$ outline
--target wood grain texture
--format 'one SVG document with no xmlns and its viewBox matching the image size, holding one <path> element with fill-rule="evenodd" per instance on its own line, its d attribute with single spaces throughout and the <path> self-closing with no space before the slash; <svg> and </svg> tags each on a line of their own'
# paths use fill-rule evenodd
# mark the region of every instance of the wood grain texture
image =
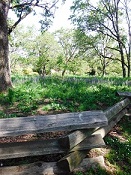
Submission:
<svg viewBox="0 0 131 175">
<path fill-rule="evenodd" d="M 108 120 L 109 121 L 123 109 L 127 107 L 131 102 L 130 99 L 127 98 L 117 103 L 113 106 L 110 108 L 109 108 L 106 110 L 104 112 Z"/>
<path fill-rule="evenodd" d="M 62 170 L 69 172 L 72 172 L 75 168 L 79 166 L 79 165 L 83 160 L 86 156 L 88 151 L 86 150 L 82 151 L 75 151 L 62 158 L 61 160 L 57 162 L 57 166 Z"/>
<path fill-rule="evenodd" d="M 107 125 L 108 123 L 107 119 L 103 111 L 86 111 L 82 112 L 74 113 L 69 113 L 53 115 L 40 116 L 24 117 L 14 118 L 0 119 L 0 137 L 10 136 L 21 135 L 32 133 L 38 133 L 54 131 L 70 131 L 79 129 L 92 128 L 103 126 Z"/>
<path fill-rule="evenodd" d="M 100 134 L 102 137 L 103 139 L 109 131 L 120 121 L 125 114 L 127 114 L 127 109 L 124 109 L 121 111 L 113 117 L 112 118 L 109 122 L 108 125 L 109 126 L 101 127 L 95 130 L 92 134 L 93 135 Z"/>
<path fill-rule="evenodd" d="M 8 159 L 22 157 L 33 156 L 40 155 L 44 155 L 58 153 L 62 153 L 66 151 L 64 150 L 59 146 L 58 139 L 51 139 L 49 140 L 44 140 L 30 141 L 26 142 L 4 143 L 0 144 L 0 159 Z"/>
<path fill-rule="evenodd" d="M 104 147 L 105 147 L 105 143 L 103 139 L 100 134 L 99 134 L 94 135 L 96 134 L 92 135 L 88 137 L 81 142 L 69 151 L 71 152 L 79 150 L 87 150 L 95 148 Z"/>
<path fill-rule="evenodd" d="M 86 137 L 91 135 L 91 133 L 95 130 L 93 129 L 87 129 L 83 130 L 80 130 L 74 131 L 67 135 L 62 137 L 59 139 L 59 144 L 60 142 L 61 147 L 66 148 L 72 149 L 74 147 L 85 139 Z"/>
<path fill-rule="evenodd" d="M 87 139 L 86 139 L 78 145 L 77 146 L 72 149 L 74 150 L 69 150 L 68 148 L 64 148 L 64 149 L 60 147 L 58 139 L 41 140 L 24 142 L 8 143 L 4 143 L 0 144 L 0 159 L 9 159 L 14 158 L 31 156 L 42 155 L 52 154 L 59 153 L 64 153 L 77 150 L 85 150 L 98 147 L 102 145 L 104 146 L 106 144 L 103 142 L 97 137 L 99 136 L 92 136 Z"/>
<path fill-rule="evenodd" d="M 105 143 L 101 136 L 102 135 L 93 135 L 95 136 L 90 136 L 88 139 L 88 137 L 75 147 L 71 150 L 69 151 L 72 152 L 61 159 L 57 162 L 58 167 L 60 167 L 60 168 L 69 172 L 73 171 L 82 161 L 86 156 L 87 154 L 87 150 L 89 150 L 93 148 L 105 147 Z"/>
<path fill-rule="evenodd" d="M 96 133 L 95 131 L 96 129 L 98 134 L 99 134 L 101 133 L 97 131 L 102 131 L 102 128 L 103 128 L 103 131 L 105 128 L 105 134 L 101 134 L 103 135 L 103 138 L 108 131 L 109 133 L 109 129 L 112 129 L 110 125 L 110 124 L 106 126 L 105 127 L 100 127 L 95 129 L 95 128 L 83 130 L 78 130 L 71 133 L 66 136 L 61 138 L 59 141 L 60 141 L 60 145 L 64 148 L 65 147 L 67 147 L 71 149 L 76 145 L 78 144 L 88 136 Z M 117 103 L 113 106 L 110 108 L 109 108 L 105 111 L 104 112 L 109 122 L 115 119 L 115 116 L 117 120 L 118 116 L 120 116 L 120 118 L 126 114 L 127 112 L 127 110 L 122 110 L 125 108 L 130 104 L 130 100 L 127 98 Z"/>
</svg>

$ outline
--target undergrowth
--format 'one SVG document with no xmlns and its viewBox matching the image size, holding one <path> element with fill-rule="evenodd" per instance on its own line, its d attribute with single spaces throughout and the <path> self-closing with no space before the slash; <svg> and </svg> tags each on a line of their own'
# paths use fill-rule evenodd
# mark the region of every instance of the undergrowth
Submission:
<svg viewBox="0 0 131 175">
<path fill-rule="evenodd" d="M 83 81 L 81 79 L 77 79 L 71 80 L 67 78 L 63 79 L 59 77 L 46 78 L 34 77 L 29 78 L 19 77 L 18 79 L 14 79 L 14 89 L 9 89 L 7 94 L 0 94 L 0 105 L 6 105 L 6 108 L 9 109 L 14 107 L 17 108 L 16 116 L 19 113 L 24 113 L 24 115 L 28 115 L 37 113 L 37 110 L 41 104 L 41 109 L 45 111 L 63 111 L 68 112 L 92 110 L 101 109 L 105 109 L 110 106 L 117 102 L 120 98 L 115 95 L 116 91 L 129 91 L 130 87 L 123 85 L 114 85 L 114 81 L 106 80 L 106 82 L 100 83 L 92 81 L 93 82 Z M 4 112 L 6 113 L 6 109 Z"/>
<path fill-rule="evenodd" d="M 117 91 L 131 91 L 131 87 L 128 84 L 128 79 L 108 78 L 101 79 L 99 78 L 84 78 L 80 77 L 78 78 L 68 77 L 64 78 L 58 77 L 49 77 L 45 78 L 39 77 L 13 77 L 14 88 L 9 89 L 7 93 L 0 94 L 0 118 L 17 117 L 38 114 L 39 109 L 43 112 L 50 112 L 54 113 L 65 112 L 74 112 L 90 110 L 104 110 L 113 105 L 117 102 L 121 100 L 121 98 L 115 95 Z M 102 169 L 99 167 L 96 169 L 91 169 L 85 173 L 80 172 L 76 175 L 94 175 L 92 174 L 101 175 L 111 174 L 114 175 L 128 175 L 131 170 L 131 135 L 131 122 L 130 117 L 125 117 L 119 124 L 121 128 L 122 133 L 122 137 L 124 137 L 126 141 L 122 142 L 116 137 L 108 135 L 105 138 L 106 145 L 110 147 L 110 152 L 105 155 L 105 160 L 110 162 L 110 166 L 113 166 L 115 170 L 112 172 L 108 171 L 110 170 Z"/>
</svg>

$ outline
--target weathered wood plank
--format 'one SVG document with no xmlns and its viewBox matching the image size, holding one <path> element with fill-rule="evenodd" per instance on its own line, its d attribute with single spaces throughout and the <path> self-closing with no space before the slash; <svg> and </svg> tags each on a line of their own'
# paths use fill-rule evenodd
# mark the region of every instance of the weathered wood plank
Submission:
<svg viewBox="0 0 131 175">
<path fill-rule="evenodd" d="M 124 109 L 117 114 L 109 121 L 107 126 L 103 127 L 101 127 L 95 130 L 92 134 L 93 135 L 100 134 L 102 137 L 103 139 L 107 133 L 116 125 L 127 112 L 129 110 L 125 109 Z"/>
<path fill-rule="evenodd" d="M 117 92 L 116 95 L 125 97 L 130 98 L 131 98 L 131 92 Z"/>
<path fill-rule="evenodd" d="M 79 151 L 75 151 L 75 148 L 77 148 L 77 146 L 79 146 L 82 142 L 81 143 L 72 149 L 73 150 L 76 152 L 74 152 L 71 154 L 67 156 L 66 156 L 59 161 L 60 163 L 57 165 L 62 168 L 66 167 L 69 170 L 67 171 L 71 171 L 75 168 L 73 167 L 77 167 L 81 161 L 85 156 L 86 155 L 86 151 Z M 116 122 L 119 122 L 123 116 L 127 113 L 127 109 L 126 108 L 122 110 L 121 111 L 111 118 L 110 119 L 109 124 L 108 122 L 108 126 L 102 127 L 95 129 L 92 133 L 92 135 L 100 134 L 102 139 L 103 138 L 104 138 L 107 133 L 118 123 Z M 98 140 L 94 140 L 93 142 L 97 141 L 96 142 L 97 144 Z"/>
<path fill-rule="evenodd" d="M 127 107 L 130 103 L 131 102 L 130 99 L 127 98 L 123 100 L 122 101 L 117 103 L 113 106 L 110 108 L 109 108 L 104 112 L 109 122 L 116 114 L 117 116 L 117 112 L 118 113 L 123 109 Z"/>
<path fill-rule="evenodd" d="M 72 149 L 69 151 L 71 152 L 79 150 L 87 150 L 88 149 L 89 150 L 90 149 L 102 147 L 105 147 L 105 143 L 100 134 L 98 134 L 94 135 L 96 134 L 92 135 L 88 137 L 81 142 Z"/>
<path fill-rule="evenodd" d="M 65 150 L 60 147 L 58 141 L 58 139 L 52 139 L 48 140 L 44 140 L 30 141 L 26 142 L 4 143 L 0 144 L 0 159 L 8 159 L 20 157 L 33 156 L 40 155 L 44 155 L 58 153 L 63 153 Z"/>
<path fill-rule="evenodd" d="M 86 156 L 87 154 L 87 147 L 85 143 L 86 141 L 89 146 L 89 149 L 101 147 L 105 146 L 104 140 L 101 137 L 101 135 L 95 135 L 95 137 L 89 136 L 91 137 L 87 138 L 84 140 L 70 151 L 71 153 L 64 157 L 60 160 L 57 163 L 58 167 L 60 167 L 60 168 L 69 172 L 73 171 L 82 161 Z M 80 151 L 77 151 L 78 150 Z"/>
<path fill-rule="evenodd" d="M 71 149 L 84 140 L 86 137 L 91 135 L 91 133 L 95 130 L 93 129 L 90 129 L 86 130 L 79 130 L 72 132 L 69 134 L 60 138 L 59 140 L 59 144 L 60 142 L 61 147 Z"/>
<path fill-rule="evenodd" d="M 85 112 L 69 113 L 53 115 L 39 116 L 26 117 L 12 118 L 4 119 L 0 119 L 0 137 L 10 136 L 27 134 L 32 133 L 38 133 L 54 131 L 70 131 L 80 129 L 89 128 L 93 128 L 107 125 L 108 123 L 107 119 L 103 111 L 83 111 Z"/>
<path fill-rule="evenodd" d="M 60 141 L 60 145 L 64 148 L 67 147 L 71 149 L 76 145 L 78 144 L 88 136 L 90 135 L 98 129 L 97 127 L 97 129 L 91 128 L 93 129 L 78 130 L 71 133 L 66 136 L 62 137 L 59 141 Z M 127 98 L 125 99 L 120 102 L 119 102 L 113 106 L 114 107 L 109 108 L 104 112 L 108 119 L 108 121 L 111 121 L 116 115 L 130 104 L 130 100 Z M 122 114 L 123 116 L 123 111 Z M 125 116 L 125 113 L 124 114 Z"/>
<path fill-rule="evenodd" d="M 68 148 L 64 148 L 64 149 L 60 147 L 58 139 L 51 139 L 49 140 L 41 140 L 25 142 L 8 143 L 4 143 L 0 144 L 0 159 L 8 159 L 20 157 L 34 156 L 39 155 L 44 155 L 58 153 L 63 153 L 71 151 Z M 96 141 L 98 137 L 96 136 L 92 136 L 87 139 L 86 139 L 78 145 L 71 150 L 72 151 L 77 150 L 85 150 L 93 148 L 103 144 L 104 147 L 104 141 L 102 144 L 102 140 Z"/>
<path fill-rule="evenodd" d="M 120 111 L 120 112 L 109 119 L 108 126 L 97 128 L 89 129 L 85 130 L 81 130 L 75 131 L 71 133 L 66 136 L 61 138 L 59 141 L 60 145 L 64 148 L 68 148 L 71 149 L 76 145 L 83 141 L 87 136 L 92 135 L 101 134 L 102 138 L 105 137 L 106 134 L 114 127 L 117 122 L 119 122 L 124 115 L 127 114 L 128 110 L 126 108 Z"/>
<path fill-rule="evenodd" d="M 58 168 L 56 164 L 56 162 L 52 162 L 48 163 L 44 162 L 35 162 L 37 163 L 32 163 L 32 164 L 16 166 L 4 167 L 0 167 L 0 175 L 57 175 L 67 175 L 68 172 L 65 172 L 65 171 Z M 98 165 L 102 167 L 105 167 L 104 160 L 103 156 L 99 156 L 99 157 L 92 158 L 88 158 L 84 159 L 81 163 L 73 172 L 77 173 L 78 172 L 83 171 L 81 172 L 86 172 L 90 168 L 95 165 Z"/>
<path fill-rule="evenodd" d="M 68 172 L 72 172 L 83 160 L 86 156 L 87 154 L 87 150 L 83 151 L 75 151 L 62 158 L 61 160 L 57 162 L 57 166 L 61 169 Z"/>
</svg>

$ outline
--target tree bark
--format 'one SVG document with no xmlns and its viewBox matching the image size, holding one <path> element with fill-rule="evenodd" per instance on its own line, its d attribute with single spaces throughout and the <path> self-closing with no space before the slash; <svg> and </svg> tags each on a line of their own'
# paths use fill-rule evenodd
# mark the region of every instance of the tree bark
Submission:
<svg viewBox="0 0 131 175">
<path fill-rule="evenodd" d="M 121 45 L 119 37 L 118 38 L 118 42 L 120 51 L 121 59 L 121 64 L 122 68 L 123 78 L 126 77 L 126 71 L 125 64 L 125 60 L 122 46 Z"/>
<path fill-rule="evenodd" d="M 8 38 L 8 31 L 7 18 L 10 2 L 12 0 L 2 0 L 0 3 L 0 92 L 5 91 L 10 87 L 12 86 L 10 74 L 10 68 L 9 59 L 9 55 Z"/>
<path fill-rule="evenodd" d="M 62 72 L 62 77 L 64 77 L 66 70 L 65 68 Z"/>
<path fill-rule="evenodd" d="M 130 74 L 131 74 L 130 71 L 131 71 L 131 24 L 129 23 L 129 25 L 128 25 L 129 43 L 128 43 L 128 55 L 127 55 L 127 62 L 128 62 L 128 77 L 130 77 Z M 130 22 L 130 21 L 129 21 Z"/>
</svg>

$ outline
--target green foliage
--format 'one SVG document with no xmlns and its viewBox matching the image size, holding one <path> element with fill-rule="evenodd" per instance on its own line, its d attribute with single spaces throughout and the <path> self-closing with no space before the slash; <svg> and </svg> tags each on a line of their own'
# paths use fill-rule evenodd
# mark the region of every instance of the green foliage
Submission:
<svg viewBox="0 0 131 175">
<path fill-rule="evenodd" d="M 131 136 L 130 138 L 131 130 L 131 126 L 130 117 L 125 116 L 127 117 L 123 118 L 119 125 L 121 126 L 122 137 L 124 137 L 124 141 L 123 141 L 116 137 L 111 137 L 107 136 L 105 139 L 107 145 L 109 145 L 111 149 L 109 153 L 106 156 L 106 157 L 111 164 L 115 165 L 116 170 L 116 174 L 119 175 L 123 175 L 121 174 L 128 175 L 129 175 L 130 170 L 130 166 L 126 166 L 131 164 Z"/>
<path fill-rule="evenodd" d="M 61 52 L 62 51 L 59 57 L 58 58 L 58 62 L 56 63 L 60 63 L 58 65 L 62 72 L 62 77 L 68 69 L 69 72 L 70 71 L 72 70 L 72 72 L 76 72 L 77 68 L 78 70 L 80 66 L 81 65 L 77 64 L 78 59 L 76 58 L 80 57 L 78 55 L 78 48 L 75 41 L 75 32 L 73 30 L 69 30 L 61 28 L 61 29 L 56 31 L 54 35 L 55 35 L 56 39 L 58 42 L 61 48 Z M 79 62 L 80 64 L 80 61 Z"/>
<path fill-rule="evenodd" d="M 18 23 L 29 14 L 30 14 L 32 11 L 35 16 L 36 12 L 36 9 L 39 8 L 41 12 L 40 15 L 41 13 L 41 19 L 39 19 L 39 21 L 41 24 L 41 31 L 43 31 L 47 30 L 52 23 L 52 21 L 54 17 L 54 12 L 57 7 L 57 1 L 52 0 L 52 1 L 49 2 L 51 3 L 42 3 L 42 1 L 40 0 L 41 1 L 33 0 L 12 0 L 11 3 L 12 7 L 11 5 L 13 11 L 14 11 L 16 15 L 19 20 L 19 22 Z"/>
<path fill-rule="evenodd" d="M 57 111 L 62 110 L 66 110 L 65 106 L 59 103 L 51 102 L 51 103 L 52 104 L 44 105 L 42 109 L 45 111 L 56 110 Z"/>
<path fill-rule="evenodd" d="M 93 1 L 79 0 L 81 1 L 75 0 L 73 2 L 73 6 L 71 7 L 72 13 L 71 17 L 72 21 L 77 27 L 78 31 L 77 32 L 77 42 L 81 50 L 86 54 L 90 51 L 98 57 L 100 62 L 98 63 L 101 65 L 102 73 L 103 76 L 106 72 L 105 69 L 112 61 L 113 60 L 117 61 L 117 63 L 121 63 L 122 73 L 123 73 L 123 77 L 126 77 L 126 70 L 129 77 L 130 75 L 130 61 L 127 61 L 130 54 L 130 49 L 124 49 L 128 47 L 125 45 L 130 45 L 128 42 L 129 32 L 126 32 L 128 27 L 130 32 L 130 28 L 129 24 L 131 20 L 129 16 L 130 16 L 130 1 L 125 1 L 125 2 L 121 4 L 121 1 L 113 0 L 115 1 L 99 1 L 95 3 Z M 123 22 L 124 18 L 126 22 L 126 26 Z M 128 54 L 123 54 L 126 53 Z"/>
<path fill-rule="evenodd" d="M 4 112 L 0 111 L 0 118 L 14 118 L 18 116 L 15 114 L 5 114 Z"/>
<path fill-rule="evenodd" d="M 112 164 L 116 163 L 117 162 L 122 161 L 130 163 L 131 151 L 131 142 L 127 141 L 125 142 L 121 142 L 119 139 L 115 138 L 108 138 L 110 137 L 106 138 L 106 142 L 109 146 L 110 144 L 112 149 L 111 151 L 106 157 L 109 159 Z"/>
<path fill-rule="evenodd" d="M 117 61 L 107 59 L 100 56 L 101 53 L 104 49 L 105 57 L 109 54 L 109 52 L 106 47 L 110 47 L 112 44 L 115 45 L 117 44 L 105 37 L 104 39 L 101 35 L 94 36 L 90 35 L 87 36 L 83 31 L 79 30 L 74 31 L 70 30 L 65 31 L 64 29 L 57 31 L 53 34 L 48 32 L 42 33 L 37 33 L 34 27 L 28 28 L 28 32 L 23 26 L 19 26 L 15 30 L 10 37 L 10 51 L 11 65 L 12 73 L 27 74 L 33 74 L 33 71 L 45 75 L 55 74 L 58 75 L 67 75 L 71 74 L 76 75 L 81 75 L 88 74 L 92 68 L 96 70 L 96 75 L 103 75 L 103 71 L 107 75 L 117 76 L 121 74 L 121 67 L 120 63 L 116 60 Z M 116 57 L 114 58 L 119 58 L 119 54 L 115 51 L 111 51 L 112 55 Z"/>
<path fill-rule="evenodd" d="M 15 88 L 9 89 L 7 94 L 0 95 L 1 102 L 0 104 L 7 104 L 16 107 L 18 111 L 24 113 L 24 114 L 28 113 L 37 112 L 40 103 L 43 111 L 76 111 L 81 111 L 101 109 L 105 109 L 110 106 L 114 105 L 120 98 L 115 96 L 116 91 L 130 91 L 130 87 L 123 85 L 126 84 L 127 80 L 108 78 L 103 79 L 97 78 L 83 78 L 79 77 L 77 78 L 69 77 L 65 78 L 57 77 L 45 77 L 45 78 L 37 76 L 36 77 L 32 76 L 24 76 L 26 77 L 18 76 L 14 76 L 12 79 L 15 85 Z M 47 103 L 43 102 L 49 99 Z"/>
<path fill-rule="evenodd" d="M 9 88 L 8 93 L 8 98 L 10 103 L 13 103 L 14 99 L 14 90 L 11 88 Z"/>
<path fill-rule="evenodd" d="M 87 171 L 89 172 L 82 173 L 82 172 L 75 173 L 75 175 L 95 175 L 93 174 L 100 175 L 109 175 L 109 173 L 104 169 L 98 166 L 98 167 L 91 168 Z"/>
<path fill-rule="evenodd" d="M 0 118 L 17 117 L 21 114 L 24 116 L 30 115 L 38 113 L 39 108 L 43 113 L 50 112 L 55 113 L 68 112 L 72 112 L 101 109 L 102 110 L 107 109 L 108 107 L 113 105 L 122 98 L 115 96 L 116 91 L 131 91 L 131 87 L 128 84 L 128 79 L 108 77 L 109 78 L 89 77 L 68 77 L 62 78 L 57 76 L 55 77 L 23 76 L 12 76 L 12 80 L 16 87 L 8 90 L 8 93 L 0 94 Z M 118 175 L 128 175 L 130 171 L 131 157 L 131 126 L 130 117 L 125 116 L 119 124 L 121 130 L 122 136 L 126 140 L 122 141 L 118 138 L 108 135 L 105 137 L 105 141 L 109 148 L 110 148 L 110 152 L 105 156 L 105 161 L 109 161 L 111 165 L 115 168 L 115 172 L 112 172 Z M 80 172 L 75 175 L 91 175 L 95 174 L 99 175 L 107 175 L 111 174 L 111 173 L 99 167 L 92 168 L 84 173 Z M 12 109 L 15 109 L 12 114 Z"/>
</svg>

